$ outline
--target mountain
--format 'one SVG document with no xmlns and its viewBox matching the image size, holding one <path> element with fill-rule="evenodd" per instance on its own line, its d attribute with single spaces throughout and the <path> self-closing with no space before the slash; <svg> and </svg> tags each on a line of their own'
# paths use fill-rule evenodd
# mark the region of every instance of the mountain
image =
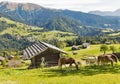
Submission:
<svg viewBox="0 0 120 84">
<path fill-rule="evenodd" d="M 88 37 L 90 40 L 92 35 L 93 39 L 94 39 L 100 37 L 103 39 L 104 37 L 105 39 L 108 37 L 114 39 L 118 39 L 119 41 L 119 33 L 120 31 L 116 31 L 114 30 L 118 30 L 120 25 L 120 21 L 119 23 L 120 18 L 116 17 L 106 17 L 92 14 L 80 12 L 73 11 L 67 10 L 58 10 L 45 8 L 38 5 L 29 3 L 25 4 L 19 3 L 1 2 L 0 5 L 0 47 L 1 49 L 0 50 L 5 50 L 3 49 L 9 50 L 13 50 L 11 49 L 18 50 L 16 49 L 22 50 L 26 48 L 28 46 L 40 40 L 44 41 L 55 44 L 53 43 L 60 41 L 60 42 L 63 41 L 70 45 L 75 45 L 76 42 L 80 43 L 78 42 L 82 41 L 77 37 L 80 36 L 81 36 L 84 42 L 85 40 L 84 36 L 85 37 Z M 75 39 L 78 38 L 78 40 Z M 102 41 L 101 38 L 100 41 Z"/>
<path fill-rule="evenodd" d="M 76 20 L 82 21 L 81 22 L 82 24 L 86 26 L 91 26 L 93 28 L 109 28 L 118 29 L 120 24 L 119 19 L 109 17 L 105 17 L 97 15 L 86 13 L 73 11 L 67 10 L 62 11 L 64 14 L 70 17 L 75 19 Z M 107 23 L 108 26 L 106 26 Z"/>
<path fill-rule="evenodd" d="M 83 35 L 88 35 L 88 31 L 91 34 L 98 31 L 99 28 L 107 28 L 118 29 L 120 25 L 119 19 L 114 18 L 110 18 L 97 15 L 95 15 L 87 13 L 73 11 L 67 10 L 60 10 L 45 8 L 35 4 L 29 3 L 21 3 L 5 2 L 1 2 L 0 5 L 0 15 L 11 19 L 15 21 L 21 22 L 29 25 L 41 27 L 45 29 L 46 30 L 57 30 L 67 32 L 72 32 L 76 34 Z M 86 32 L 83 34 L 84 30 Z"/>
<path fill-rule="evenodd" d="M 25 33 L 26 35 L 25 29 L 29 29 L 30 29 L 30 26 L 27 26 L 26 24 L 26 28 L 24 28 L 25 26 L 25 24 L 24 24 L 17 22 L 11 20 L 0 16 L 0 40 L 1 38 L 0 43 L 0 50 L 4 49 L 11 50 L 13 49 L 16 50 L 18 49 L 21 50 L 25 48 L 34 42 L 30 42 L 26 37 L 25 39 Z M 22 35 L 21 33 L 22 31 Z"/>
<path fill-rule="evenodd" d="M 91 11 L 88 13 L 93 14 L 103 16 L 120 16 L 120 9 L 118 9 L 114 11 Z"/>
<path fill-rule="evenodd" d="M 68 17 L 61 14 L 59 10 L 53 10 L 47 9 L 37 5 L 29 3 L 26 4 L 16 3 L 2 2 L 0 5 L 0 13 L 1 15 L 16 21 L 22 22 L 30 25 L 42 27 L 47 29 L 48 30 L 58 30 L 71 32 L 74 31 L 73 28 L 79 28 L 77 27 L 81 25 L 81 23 L 80 22 Z M 30 8 L 33 7 L 32 9 Z"/>
<path fill-rule="evenodd" d="M 10 51 L 8 50 L 12 51 L 13 49 L 14 51 L 18 50 L 22 50 L 24 49 L 35 42 L 40 41 L 38 40 L 49 42 L 51 42 L 51 44 L 55 43 L 52 41 L 58 41 L 56 40 L 62 41 L 66 41 L 66 40 L 70 41 L 78 37 L 76 36 L 78 35 L 68 32 L 55 31 L 45 31 L 44 28 L 37 27 L 35 26 L 31 26 L 18 22 L 14 21 L 4 17 L 0 16 L 0 50 L 1 50 L 5 51 L 4 50 Z M 0 51 L 1 52 L 3 51 Z"/>
</svg>

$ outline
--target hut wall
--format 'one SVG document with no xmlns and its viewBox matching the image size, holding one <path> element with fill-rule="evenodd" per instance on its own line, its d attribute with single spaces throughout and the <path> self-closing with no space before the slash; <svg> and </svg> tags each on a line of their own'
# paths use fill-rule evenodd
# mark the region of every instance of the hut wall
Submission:
<svg viewBox="0 0 120 84">
<path fill-rule="evenodd" d="M 41 58 L 44 57 L 45 58 L 45 62 L 47 65 L 48 66 L 53 66 L 58 65 L 58 61 L 60 56 L 60 52 L 50 49 L 47 50 L 40 54 L 34 57 L 34 60 L 31 60 L 31 61 L 33 65 L 33 66 L 38 67 L 40 67 L 41 61 L 42 63 Z"/>
</svg>

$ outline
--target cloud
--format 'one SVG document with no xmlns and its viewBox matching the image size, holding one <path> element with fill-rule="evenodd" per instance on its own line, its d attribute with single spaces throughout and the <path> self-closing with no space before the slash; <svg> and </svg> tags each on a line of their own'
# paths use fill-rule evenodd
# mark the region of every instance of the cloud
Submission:
<svg viewBox="0 0 120 84">
<path fill-rule="evenodd" d="M 120 6 L 119 7 L 120 0 L 0 0 L 1 1 L 10 1 L 14 2 L 29 3 L 33 3 L 38 4 L 44 7 L 50 8 L 61 9 L 67 9 L 80 11 L 84 11 L 87 12 L 85 11 L 98 10 L 114 10 L 119 8 Z"/>
<path fill-rule="evenodd" d="M 25 3 L 28 2 L 42 4 L 59 4 L 57 5 L 66 4 L 66 5 L 71 4 L 71 5 L 74 4 L 84 4 L 97 3 L 102 1 L 98 0 L 73 0 L 75 1 L 71 0 L 34 0 L 36 1 L 32 0 L 0 0 L 1 1 L 6 1 L 17 2 L 21 2 Z"/>
</svg>

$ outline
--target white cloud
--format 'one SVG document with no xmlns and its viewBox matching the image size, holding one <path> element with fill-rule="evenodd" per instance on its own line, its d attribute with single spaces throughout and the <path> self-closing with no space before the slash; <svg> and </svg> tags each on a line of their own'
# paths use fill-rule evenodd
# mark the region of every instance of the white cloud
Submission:
<svg viewBox="0 0 120 84">
<path fill-rule="evenodd" d="M 0 0 L 1 1 L 8 1 L 17 2 L 26 3 L 26 2 L 38 4 L 45 7 L 59 9 L 68 9 L 80 11 L 84 11 L 99 10 L 114 10 L 120 8 L 119 4 L 120 2 L 120 0 Z"/>
</svg>

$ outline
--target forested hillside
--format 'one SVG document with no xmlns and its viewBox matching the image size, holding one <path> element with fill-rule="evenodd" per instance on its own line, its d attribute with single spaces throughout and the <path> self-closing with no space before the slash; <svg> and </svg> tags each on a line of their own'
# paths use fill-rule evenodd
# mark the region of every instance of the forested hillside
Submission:
<svg viewBox="0 0 120 84">
<path fill-rule="evenodd" d="M 67 10 L 58 10 L 45 8 L 35 4 L 31 4 L 29 3 L 25 4 L 19 3 L 1 2 L 0 5 L 0 40 L 0 45 L 1 49 L 13 50 L 11 49 L 18 50 L 16 49 L 22 50 L 33 43 L 38 41 L 40 40 L 57 46 L 63 48 L 64 46 L 68 46 L 77 45 L 81 44 L 86 41 L 94 44 L 95 43 L 104 43 L 107 41 L 112 41 L 113 43 L 117 43 L 120 42 L 119 38 L 120 33 L 119 32 L 119 27 L 120 25 L 119 18 L 113 17 L 104 17 L 96 15 L 85 13 Z"/>
<path fill-rule="evenodd" d="M 0 17 L 0 40 L 1 38 L 0 43 L 1 50 L 2 49 L 12 50 L 17 50 L 17 49 L 21 50 L 25 49 L 25 48 L 33 43 L 38 41 L 42 41 L 54 43 L 59 40 L 59 41 L 72 40 L 75 38 L 77 38 L 77 35 L 76 35 L 72 33 L 67 32 L 55 31 L 47 31 L 43 29 L 45 28 L 34 27 L 36 26 L 30 26 L 22 23 L 16 22 L 6 18 L 2 17 Z"/>
<path fill-rule="evenodd" d="M 46 30 L 57 30 L 61 31 L 72 32 L 79 35 L 80 35 L 92 35 L 90 34 L 98 31 L 98 29 L 105 28 L 111 28 L 116 30 L 119 29 L 120 23 L 118 18 L 106 17 L 95 15 L 87 13 L 73 11 L 67 10 L 62 10 L 50 9 L 42 7 L 38 5 L 29 3 L 25 4 L 20 3 L 2 2 L 0 4 L 0 12 L 1 16 L 4 16 L 13 20 L 17 21 L 31 25 L 41 27 L 45 29 Z M 85 30 L 85 33 L 83 34 L 82 31 L 84 32 Z M 81 29 L 82 28 L 84 29 Z"/>
</svg>

